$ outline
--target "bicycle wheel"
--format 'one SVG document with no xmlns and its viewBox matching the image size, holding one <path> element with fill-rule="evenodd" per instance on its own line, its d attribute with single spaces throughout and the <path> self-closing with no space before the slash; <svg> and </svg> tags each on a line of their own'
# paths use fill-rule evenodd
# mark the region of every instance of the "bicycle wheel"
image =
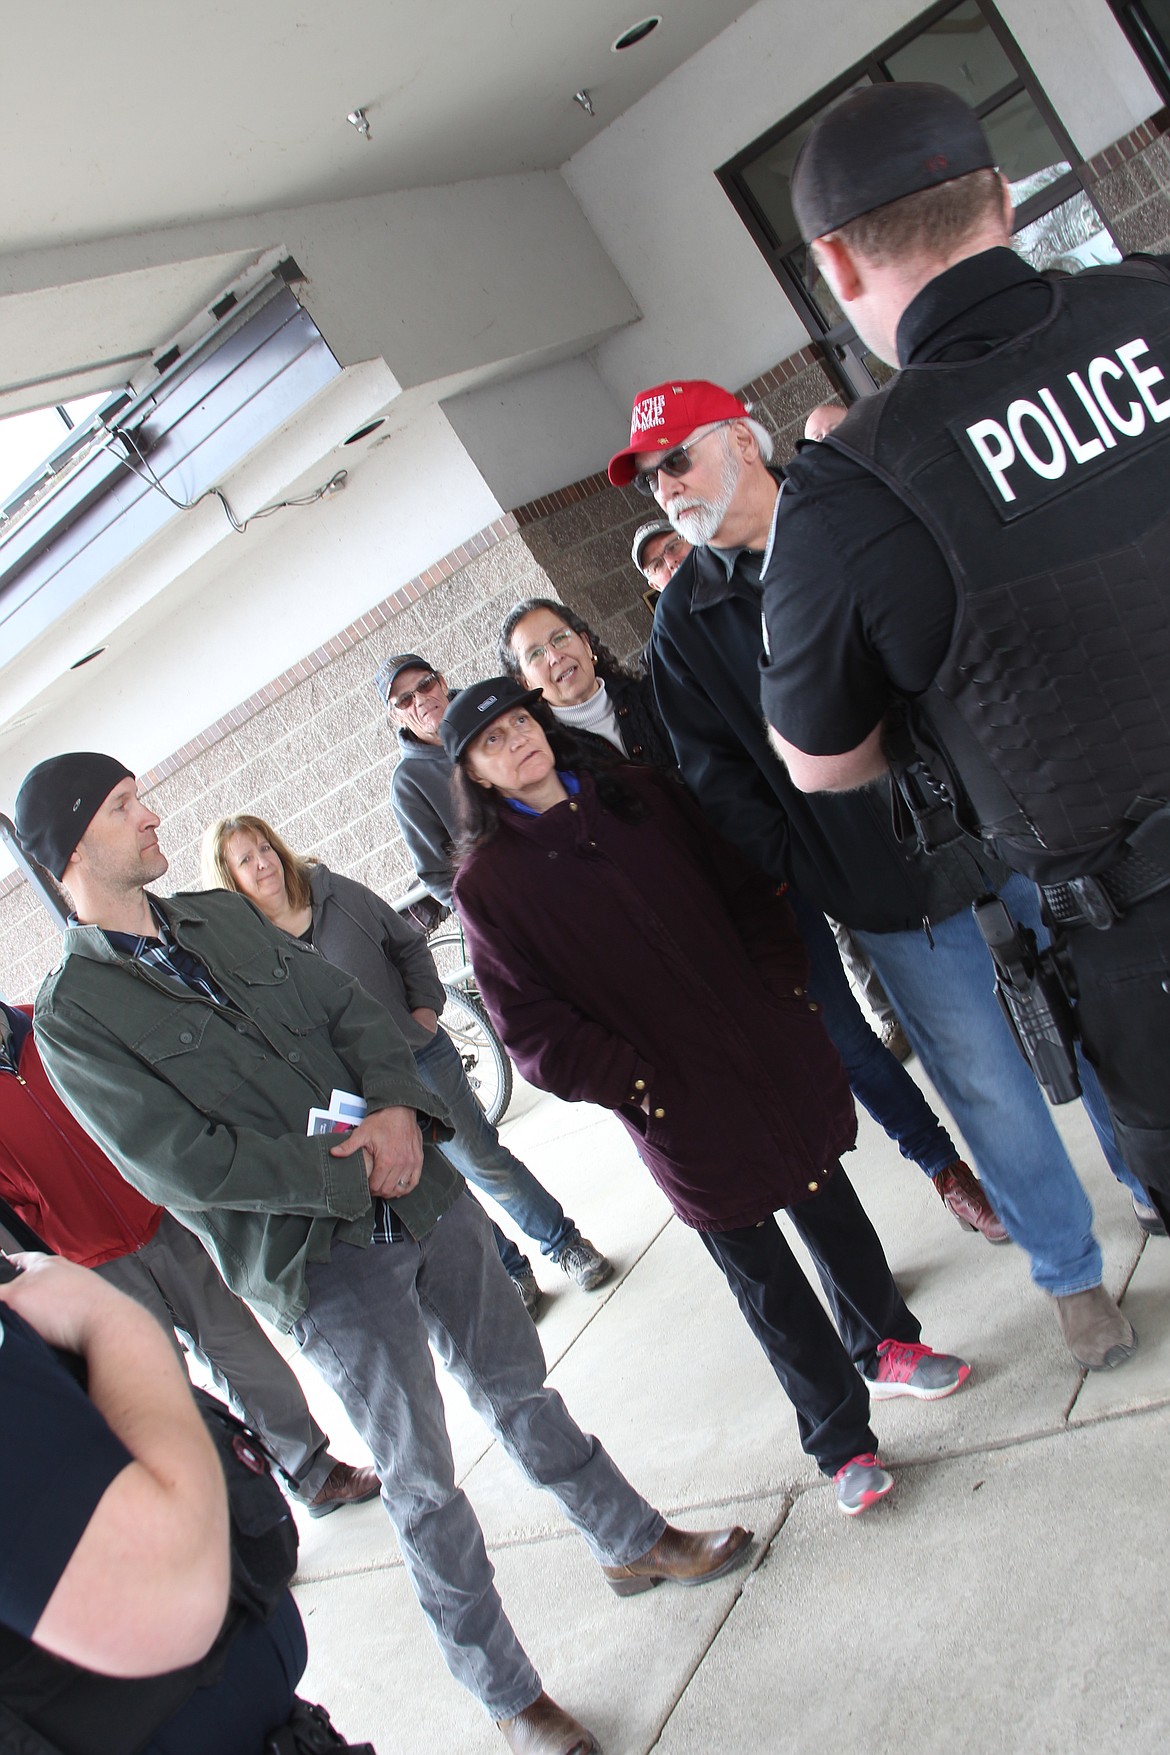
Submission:
<svg viewBox="0 0 1170 1755">
<path fill-rule="evenodd" d="M 495 1126 L 505 1115 L 513 1091 L 513 1069 L 504 1049 L 480 1001 L 462 989 L 446 984 L 447 1002 L 439 1022 L 450 1037 L 462 1060 L 468 1080 L 489 1120 Z"/>
</svg>

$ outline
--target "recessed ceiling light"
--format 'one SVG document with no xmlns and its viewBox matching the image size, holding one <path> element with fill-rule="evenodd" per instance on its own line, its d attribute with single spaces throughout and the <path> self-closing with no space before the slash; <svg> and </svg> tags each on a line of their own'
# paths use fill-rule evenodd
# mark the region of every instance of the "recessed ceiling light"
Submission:
<svg viewBox="0 0 1170 1755">
<path fill-rule="evenodd" d="M 378 417 L 361 426 L 342 443 L 347 446 L 358 443 L 385 423 L 385 417 Z"/>
<path fill-rule="evenodd" d="M 618 36 L 611 46 L 612 52 L 619 52 L 628 49 L 645 40 L 661 23 L 661 15 L 650 15 Z"/>
<path fill-rule="evenodd" d="M 70 665 L 69 668 L 74 671 L 78 670 L 100 656 L 107 650 L 106 646 L 101 646 L 91 651 Z"/>
</svg>

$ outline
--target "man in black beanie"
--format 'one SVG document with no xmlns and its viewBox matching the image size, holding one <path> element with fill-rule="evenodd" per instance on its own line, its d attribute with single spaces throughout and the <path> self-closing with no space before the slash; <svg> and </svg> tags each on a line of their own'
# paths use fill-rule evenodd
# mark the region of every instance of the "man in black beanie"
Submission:
<svg viewBox="0 0 1170 1755">
<path fill-rule="evenodd" d="M 201 1237 L 230 1286 L 288 1333 L 336 1391 L 374 1456 L 386 1505 L 417 1595 L 451 1671 L 481 1702 L 512 1748 L 533 1755 L 597 1748 L 593 1737 L 550 1699 L 503 1612 L 478 1522 L 456 1482 L 430 1343 L 530 1479 L 552 1491 L 620 1595 L 672 1578 L 692 1585 L 719 1576 L 746 1555 L 750 1531 L 677 1531 L 629 1485 L 596 1439 L 580 1431 L 557 1393 L 547 1388 L 541 1343 L 499 1260 L 487 1220 L 435 1143 L 449 1136 L 445 1106 L 419 1079 L 413 1055 L 387 1011 L 306 943 L 273 927 L 243 895 L 217 890 L 160 899 L 145 888 L 168 869 L 157 839 L 159 820 L 138 797 L 134 776 L 109 758 L 83 754 L 44 762 L 24 780 L 16 809 L 22 841 L 68 888 L 77 912 L 65 931 L 62 963 L 40 990 L 34 1018 L 44 1066 L 70 1106 L 130 1181 Z M 333 1088 L 360 1094 L 368 1114 L 343 1140 L 306 1131 L 311 1109 L 328 1106 Z"/>
<path fill-rule="evenodd" d="M 939 86 L 891 83 L 854 92 L 815 125 L 793 169 L 793 207 L 826 281 L 867 345 L 901 372 L 789 466 L 765 608 L 768 650 L 762 702 L 794 781 L 805 791 L 846 790 L 885 774 L 890 750 L 896 777 L 917 771 L 966 828 L 1037 885 L 1075 996 L 1075 1023 L 1106 1092 L 1123 1156 L 1164 1216 L 1170 1203 L 1170 623 L 1170 258 L 1143 257 L 1069 276 L 1037 273 L 1011 251 L 1012 200 L 980 122 L 955 94 Z"/>
</svg>

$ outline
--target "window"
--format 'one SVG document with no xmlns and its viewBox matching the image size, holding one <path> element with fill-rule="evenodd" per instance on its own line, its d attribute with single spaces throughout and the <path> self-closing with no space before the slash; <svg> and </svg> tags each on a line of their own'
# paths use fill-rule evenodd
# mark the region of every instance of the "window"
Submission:
<svg viewBox="0 0 1170 1755">
<path fill-rule="evenodd" d="M 1129 40 L 1164 102 L 1170 102 L 1170 0 L 1108 0 Z"/>
<path fill-rule="evenodd" d="M 17 503 L 31 491 L 39 478 L 49 476 L 51 464 L 73 434 L 83 428 L 97 409 L 110 400 L 110 393 L 103 392 L 69 403 L 0 418 L 0 525 L 9 515 L 9 500 Z"/>
<path fill-rule="evenodd" d="M 797 228 L 790 197 L 790 177 L 797 154 L 818 118 L 864 85 L 900 80 L 927 81 L 951 87 L 975 109 L 985 126 L 1016 203 L 1015 248 L 1034 266 L 1076 270 L 1094 262 L 1119 261 L 1119 251 L 1075 167 L 1073 148 L 992 7 L 983 0 L 947 0 L 842 77 L 837 87 L 821 94 L 743 151 L 718 172 L 720 181 L 814 337 L 824 345 L 827 365 L 847 398 L 870 393 L 891 375 L 890 368 L 868 352 L 835 302 Z"/>
</svg>

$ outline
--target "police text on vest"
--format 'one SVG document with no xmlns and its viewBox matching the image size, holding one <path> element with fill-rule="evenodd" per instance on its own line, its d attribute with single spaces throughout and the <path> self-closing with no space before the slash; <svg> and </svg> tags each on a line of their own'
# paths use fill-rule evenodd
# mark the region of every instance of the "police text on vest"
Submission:
<svg viewBox="0 0 1170 1755">
<path fill-rule="evenodd" d="M 1145 340 L 1136 337 L 1087 362 L 1083 368 L 1012 400 L 999 418 L 983 418 L 965 426 L 965 434 L 983 472 L 1004 504 L 1015 502 L 1037 480 L 1053 483 L 1105 456 L 1108 451 L 1148 434 L 1151 427 L 1170 420 L 1170 387 L 1161 368 L 1149 363 L 1150 350 Z"/>
</svg>

